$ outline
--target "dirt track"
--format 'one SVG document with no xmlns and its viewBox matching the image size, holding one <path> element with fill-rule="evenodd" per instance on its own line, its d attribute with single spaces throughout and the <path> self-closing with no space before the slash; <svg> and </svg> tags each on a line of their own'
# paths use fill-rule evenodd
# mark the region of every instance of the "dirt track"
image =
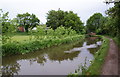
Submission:
<svg viewBox="0 0 120 77">
<path fill-rule="evenodd" d="M 118 48 L 114 41 L 113 40 L 109 38 L 110 42 L 110 46 L 109 50 L 105 59 L 105 63 L 104 63 L 102 68 L 101 75 L 118 75 Z"/>
</svg>

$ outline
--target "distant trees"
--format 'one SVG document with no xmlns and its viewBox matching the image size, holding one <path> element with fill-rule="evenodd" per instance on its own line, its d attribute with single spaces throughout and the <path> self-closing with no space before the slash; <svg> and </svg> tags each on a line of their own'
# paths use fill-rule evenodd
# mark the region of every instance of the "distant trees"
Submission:
<svg viewBox="0 0 120 77">
<path fill-rule="evenodd" d="M 105 17 L 101 15 L 103 14 L 97 13 L 96 13 L 90 17 L 87 21 L 87 23 L 86 28 L 87 32 L 96 32 L 98 34 L 104 34 L 109 35 L 114 37 L 118 37 L 119 40 L 120 38 L 120 2 L 117 2 L 113 1 L 115 2 L 111 2 L 115 4 L 115 6 L 111 8 L 106 11 L 107 16 Z"/>
<path fill-rule="evenodd" d="M 78 14 L 74 14 L 73 11 L 68 11 L 70 12 L 66 11 L 63 11 L 59 9 L 58 11 L 52 10 L 47 13 L 47 20 L 46 25 L 49 27 L 53 28 L 55 30 L 57 27 L 62 26 L 67 27 L 65 28 L 70 28 L 70 27 L 76 31 L 78 32 L 76 33 L 81 33 L 85 31 L 83 30 L 84 28 L 82 21 L 80 19 L 77 15 Z"/>
<path fill-rule="evenodd" d="M 100 13 L 96 13 L 90 17 L 87 21 L 86 28 L 88 33 L 89 32 L 94 32 L 99 34 L 102 33 L 102 29 L 105 22 L 106 21 L 104 16 Z"/>
<path fill-rule="evenodd" d="M 24 26 L 26 32 L 28 32 L 28 29 L 31 29 L 37 26 L 38 25 L 39 25 L 40 20 L 35 16 L 37 15 L 26 13 L 22 14 L 18 14 L 16 20 L 17 18 L 17 24 L 18 22 L 19 26 Z"/>
</svg>

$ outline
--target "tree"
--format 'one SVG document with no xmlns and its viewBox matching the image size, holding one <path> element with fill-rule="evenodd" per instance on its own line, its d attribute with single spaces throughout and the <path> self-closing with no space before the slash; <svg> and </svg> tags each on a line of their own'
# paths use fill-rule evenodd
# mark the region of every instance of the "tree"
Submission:
<svg viewBox="0 0 120 77">
<path fill-rule="evenodd" d="M 66 12 L 64 19 L 64 23 L 65 27 L 69 28 L 70 27 L 78 33 L 82 33 L 84 29 L 84 27 L 82 21 L 79 19 L 81 18 L 76 15 L 78 14 L 74 14 L 73 11 L 68 11 L 70 12 Z"/>
<path fill-rule="evenodd" d="M 39 25 L 40 20 L 35 16 L 37 15 L 32 14 L 32 15 L 28 13 L 23 13 L 25 14 L 18 14 L 17 17 L 17 21 L 19 25 L 20 26 L 24 26 L 26 32 L 28 32 L 28 29 L 32 29 L 38 25 Z"/>
<path fill-rule="evenodd" d="M 11 19 L 9 19 L 9 15 L 8 17 L 9 12 L 4 13 L 1 8 L 0 13 L 0 33 L 7 34 L 9 33 L 10 35 L 10 33 L 15 31 L 15 27 L 11 21 Z"/>
<path fill-rule="evenodd" d="M 120 24 L 119 26 L 120 22 L 120 2 L 114 2 L 114 4 L 115 6 L 107 10 L 106 13 L 111 20 L 112 18 L 112 24 L 111 22 L 112 28 L 114 31 L 111 32 L 110 30 L 110 33 L 114 35 L 112 36 L 117 36 L 120 40 Z M 108 27 L 109 27 L 109 26 L 108 25 Z M 114 33 L 115 34 L 113 34 L 113 33 Z"/>
<path fill-rule="evenodd" d="M 75 30 L 78 32 L 76 33 L 78 33 L 82 32 L 81 33 L 85 30 L 83 30 L 84 27 L 82 22 L 78 16 L 76 15 L 78 14 L 74 14 L 73 11 L 68 11 L 70 12 L 66 11 L 63 11 L 59 9 L 58 11 L 52 10 L 47 13 L 47 23 L 46 21 L 47 26 L 53 28 L 54 30 L 58 28 L 56 27 L 63 26 L 67 28 L 71 28 L 70 27 Z"/>
<path fill-rule="evenodd" d="M 49 27 L 53 28 L 54 30 L 58 28 L 56 27 L 62 26 L 60 25 L 64 25 L 64 20 L 65 12 L 59 9 L 58 11 L 52 10 L 47 13 L 47 20 L 46 25 Z"/>
<path fill-rule="evenodd" d="M 87 32 L 91 32 L 100 33 L 102 27 L 104 23 L 104 21 L 105 19 L 101 13 L 96 13 L 90 17 L 87 21 L 87 26 L 86 24 L 87 30 Z"/>
</svg>

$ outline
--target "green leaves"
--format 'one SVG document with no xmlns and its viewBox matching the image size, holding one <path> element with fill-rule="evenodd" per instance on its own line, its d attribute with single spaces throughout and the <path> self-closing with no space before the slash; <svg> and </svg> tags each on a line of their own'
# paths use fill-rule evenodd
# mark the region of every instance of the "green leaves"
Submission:
<svg viewBox="0 0 120 77">
<path fill-rule="evenodd" d="M 119 39 L 120 39 L 120 24 L 119 26 L 120 22 L 120 2 L 116 2 L 115 4 L 114 2 L 114 7 L 111 8 L 106 11 L 107 16 L 108 14 L 109 19 L 110 19 L 106 25 L 109 29 L 110 30 L 108 30 L 110 35 L 115 36 Z"/>
<path fill-rule="evenodd" d="M 17 17 L 17 21 L 19 25 L 20 26 L 24 26 L 26 32 L 28 32 L 28 29 L 32 29 L 38 25 L 39 25 L 40 20 L 35 16 L 37 15 L 32 14 L 32 15 L 27 12 L 27 13 L 22 14 L 18 14 Z"/>
<path fill-rule="evenodd" d="M 46 24 L 47 26 L 52 28 L 53 30 L 57 29 L 57 27 L 63 26 L 67 28 L 71 28 L 70 27 L 78 33 L 82 33 L 82 29 L 84 29 L 82 21 L 80 19 L 77 15 L 78 14 L 73 13 L 73 11 L 68 11 L 70 12 L 66 11 L 63 11 L 59 9 L 58 11 L 52 10 L 47 13 L 47 20 Z"/>
<path fill-rule="evenodd" d="M 86 24 L 87 28 L 87 32 L 94 32 L 99 34 L 101 29 L 102 29 L 102 25 L 104 24 L 103 20 L 104 22 L 104 18 L 101 13 L 96 13 L 90 17 L 87 21 L 87 26 Z"/>
</svg>

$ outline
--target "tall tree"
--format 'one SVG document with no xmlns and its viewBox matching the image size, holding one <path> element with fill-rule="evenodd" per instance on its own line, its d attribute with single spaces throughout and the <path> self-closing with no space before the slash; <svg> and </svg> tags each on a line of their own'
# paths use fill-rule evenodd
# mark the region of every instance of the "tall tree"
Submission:
<svg viewBox="0 0 120 77">
<path fill-rule="evenodd" d="M 52 10 L 47 13 L 47 20 L 46 24 L 47 26 L 52 28 L 55 29 L 60 26 L 64 24 L 64 19 L 65 15 L 64 11 L 63 11 L 59 9 L 58 11 Z"/>
<path fill-rule="evenodd" d="M 78 32 L 78 33 L 83 32 L 83 28 L 84 28 L 83 24 L 79 17 L 78 18 L 77 14 L 75 14 L 71 11 L 67 12 L 69 11 L 63 11 L 59 9 L 58 11 L 52 10 L 47 13 L 47 23 L 46 21 L 47 26 L 53 28 L 54 30 L 58 27 L 61 26 L 65 26 L 63 27 L 69 28 L 70 27 Z"/>
<path fill-rule="evenodd" d="M 12 22 L 11 24 L 11 19 L 9 19 L 9 15 L 8 17 L 9 12 L 4 13 L 1 8 L 0 10 L 0 33 L 7 34 L 5 33 L 10 33 L 15 31 L 15 26 L 14 26 Z"/>
<path fill-rule="evenodd" d="M 114 35 L 112 36 L 117 36 L 120 40 L 120 1 L 118 2 L 114 2 L 114 7 L 111 8 L 106 11 L 106 13 L 108 16 L 108 17 L 112 19 L 112 24 L 111 22 L 112 28 L 114 31 L 111 32 L 110 30 L 111 34 L 114 32 Z"/>
<path fill-rule="evenodd" d="M 17 21 L 19 25 L 20 26 L 24 26 L 25 27 L 25 31 L 28 32 L 28 29 L 31 29 L 37 26 L 38 25 L 39 25 L 40 20 L 35 16 L 37 15 L 32 14 L 32 15 L 28 13 L 23 13 L 25 14 L 18 14 L 17 17 Z"/>
<path fill-rule="evenodd" d="M 73 11 L 68 11 L 70 12 L 66 12 L 64 19 L 64 23 L 65 27 L 69 27 L 68 28 L 70 27 L 74 30 L 78 32 L 76 33 L 82 33 L 84 29 L 84 27 L 82 21 L 81 21 L 79 16 L 78 18 L 78 15 L 73 13 Z"/>
<path fill-rule="evenodd" d="M 103 23 L 104 19 L 104 18 L 102 14 L 100 13 L 96 13 L 90 17 L 87 21 L 86 28 L 87 26 L 87 32 L 92 32 L 99 33 L 102 26 L 104 22 Z"/>
</svg>

